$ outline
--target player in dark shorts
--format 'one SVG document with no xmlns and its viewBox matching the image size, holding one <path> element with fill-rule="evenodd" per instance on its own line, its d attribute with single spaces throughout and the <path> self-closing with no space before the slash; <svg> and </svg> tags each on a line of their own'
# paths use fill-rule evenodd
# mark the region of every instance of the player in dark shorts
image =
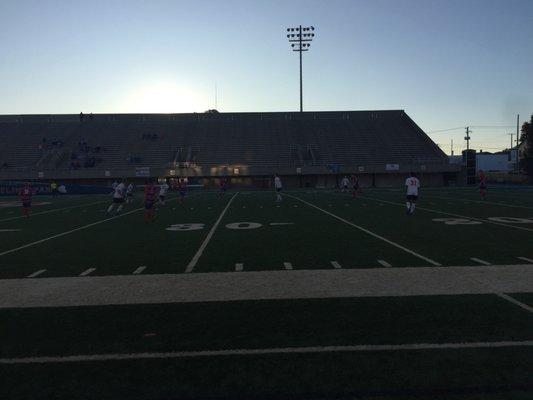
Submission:
<svg viewBox="0 0 533 400">
<path fill-rule="evenodd" d="M 33 193 L 33 191 L 29 183 L 26 183 L 24 187 L 20 190 L 20 198 L 22 203 L 23 211 L 23 215 L 25 215 L 27 219 L 28 218 L 30 217 L 31 211 L 31 205 Z"/>
<path fill-rule="evenodd" d="M 183 204 L 184 202 L 187 190 L 187 184 L 183 178 L 180 178 L 178 185 L 179 196 L 178 200 L 180 204 Z"/>
<path fill-rule="evenodd" d="M 353 175 L 351 177 L 352 193 L 353 197 L 356 197 L 360 190 L 359 180 L 357 176 Z"/>
<path fill-rule="evenodd" d="M 144 218 L 146 222 L 154 221 L 155 217 L 156 193 L 157 189 L 154 184 L 152 180 L 149 180 L 145 187 L 144 199 L 145 211 Z"/>
<path fill-rule="evenodd" d="M 222 178 L 220 182 L 220 190 L 219 195 L 220 197 L 224 196 L 227 190 L 228 184 L 227 178 Z"/>
<path fill-rule="evenodd" d="M 480 194 L 482 199 L 485 200 L 486 196 L 487 187 L 486 180 L 486 176 L 483 170 L 481 170 L 479 171 L 480 181 L 479 188 Z"/>
</svg>

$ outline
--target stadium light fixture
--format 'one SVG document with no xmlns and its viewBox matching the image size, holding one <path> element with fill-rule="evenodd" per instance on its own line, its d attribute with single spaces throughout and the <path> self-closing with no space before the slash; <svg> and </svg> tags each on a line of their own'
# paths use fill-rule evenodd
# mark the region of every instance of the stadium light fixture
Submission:
<svg viewBox="0 0 533 400">
<path fill-rule="evenodd" d="M 300 70 L 300 112 L 303 112 L 303 90 L 302 67 L 302 52 L 309 51 L 310 43 L 313 39 L 315 35 L 314 33 L 302 33 L 305 32 L 314 32 L 315 28 L 313 26 L 307 27 L 302 27 L 300 24 L 299 27 L 293 28 L 287 28 L 287 32 L 296 32 L 296 34 L 288 34 L 287 37 L 291 43 L 292 52 L 293 51 L 299 52 Z"/>
</svg>

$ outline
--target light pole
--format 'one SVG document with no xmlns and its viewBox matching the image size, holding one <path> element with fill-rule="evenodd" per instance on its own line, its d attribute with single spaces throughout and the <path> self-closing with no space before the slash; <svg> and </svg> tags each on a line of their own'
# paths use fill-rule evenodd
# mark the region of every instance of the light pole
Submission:
<svg viewBox="0 0 533 400">
<path fill-rule="evenodd" d="M 293 51 L 299 52 L 300 66 L 300 112 L 303 112 L 303 90 L 302 67 L 302 52 L 309 51 L 310 43 L 313 39 L 315 35 L 314 32 L 315 28 L 313 26 L 307 27 L 302 27 L 300 24 L 299 27 L 293 28 L 287 28 L 287 37 L 291 45 Z"/>
</svg>

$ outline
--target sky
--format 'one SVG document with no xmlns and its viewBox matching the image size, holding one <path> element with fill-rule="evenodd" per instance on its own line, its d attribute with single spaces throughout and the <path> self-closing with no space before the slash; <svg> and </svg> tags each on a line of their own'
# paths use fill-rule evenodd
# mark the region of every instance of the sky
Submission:
<svg viewBox="0 0 533 400">
<path fill-rule="evenodd" d="M 521 123 L 533 115 L 533 0 L 282 0 L 163 0 L 0 0 L 0 114 L 114 113 L 201 112 L 216 107 L 221 112 L 299 111 L 299 60 L 288 44 L 286 27 L 315 26 L 315 39 L 303 57 L 304 111 L 403 109 L 449 154 L 452 140 L 456 154 L 465 146 L 464 127 L 471 126 L 471 148 L 495 151 L 509 146 L 519 113 Z"/>
</svg>

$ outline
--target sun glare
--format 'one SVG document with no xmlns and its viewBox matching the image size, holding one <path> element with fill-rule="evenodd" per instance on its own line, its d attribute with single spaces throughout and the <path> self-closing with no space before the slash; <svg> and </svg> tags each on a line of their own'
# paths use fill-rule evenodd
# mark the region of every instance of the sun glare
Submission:
<svg viewBox="0 0 533 400">
<path fill-rule="evenodd" d="M 144 86 L 134 93 L 128 105 L 128 112 L 141 113 L 177 113 L 202 112 L 209 108 L 207 101 L 198 93 L 186 87 L 173 84 L 154 84 L 152 85 Z"/>
</svg>

